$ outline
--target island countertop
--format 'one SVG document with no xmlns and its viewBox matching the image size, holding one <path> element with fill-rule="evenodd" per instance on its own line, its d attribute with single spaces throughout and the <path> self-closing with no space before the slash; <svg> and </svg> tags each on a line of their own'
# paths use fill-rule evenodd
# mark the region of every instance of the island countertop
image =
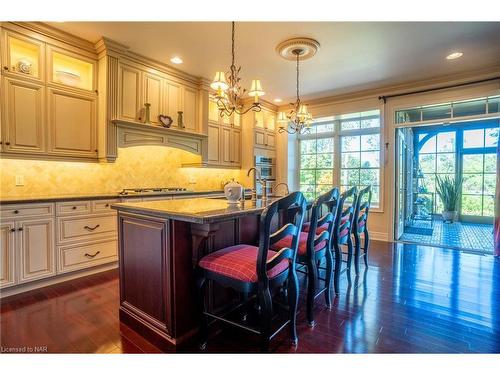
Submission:
<svg viewBox="0 0 500 375">
<path fill-rule="evenodd" d="M 201 224 L 205 224 L 248 215 L 259 214 L 273 201 L 278 198 L 269 198 L 266 200 L 259 199 L 255 201 L 250 200 L 246 200 L 242 203 L 234 205 L 228 203 L 226 199 L 202 198 L 192 198 L 194 199 L 172 200 L 165 200 L 145 202 L 123 203 L 112 204 L 111 208 L 115 209 L 121 212 L 126 212 L 182 221 Z"/>
</svg>

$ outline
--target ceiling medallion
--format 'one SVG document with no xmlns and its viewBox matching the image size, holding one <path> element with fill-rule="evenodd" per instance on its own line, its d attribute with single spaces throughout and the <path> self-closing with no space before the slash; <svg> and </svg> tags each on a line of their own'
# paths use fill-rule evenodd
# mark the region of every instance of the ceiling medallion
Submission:
<svg viewBox="0 0 500 375">
<path fill-rule="evenodd" d="M 320 46 L 319 42 L 313 39 L 307 38 L 292 38 L 281 43 L 277 46 L 276 50 L 280 56 L 288 60 L 296 60 L 296 99 L 295 103 L 291 103 L 292 109 L 286 113 L 282 112 L 279 113 L 277 122 L 280 124 L 278 131 L 281 133 L 286 132 L 290 134 L 303 134 L 309 132 L 313 119 L 311 114 L 308 110 L 308 104 L 301 104 L 299 85 L 299 61 L 312 58 L 317 52 Z"/>
<path fill-rule="evenodd" d="M 247 89 L 242 88 L 240 84 L 241 79 L 239 75 L 241 67 L 235 67 L 235 22 L 232 22 L 232 60 L 229 72 L 217 71 L 213 81 L 209 87 L 216 91 L 215 95 L 220 117 L 228 117 L 235 113 L 242 115 L 252 110 L 256 112 L 261 111 L 261 106 L 259 102 L 259 97 L 265 95 L 261 85 L 260 80 L 252 80 L 251 88 L 248 95 L 254 98 L 253 104 L 246 108 L 244 107 L 243 98 Z"/>
</svg>

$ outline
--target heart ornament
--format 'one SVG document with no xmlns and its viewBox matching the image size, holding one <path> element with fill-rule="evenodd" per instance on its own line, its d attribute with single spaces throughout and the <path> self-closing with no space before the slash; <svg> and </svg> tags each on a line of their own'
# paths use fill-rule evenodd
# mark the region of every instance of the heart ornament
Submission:
<svg viewBox="0 0 500 375">
<path fill-rule="evenodd" d="M 170 116 L 166 115 L 159 115 L 159 119 L 162 124 L 163 127 L 170 128 L 170 127 L 173 122 L 172 118 Z"/>
</svg>

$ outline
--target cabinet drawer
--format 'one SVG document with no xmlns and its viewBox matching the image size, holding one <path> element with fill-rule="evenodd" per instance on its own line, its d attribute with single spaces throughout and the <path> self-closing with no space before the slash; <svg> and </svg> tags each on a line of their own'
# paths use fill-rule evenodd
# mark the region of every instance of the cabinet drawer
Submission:
<svg viewBox="0 0 500 375">
<path fill-rule="evenodd" d="M 100 200 L 92 201 L 92 212 L 95 213 L 116 213 L 116 211 L 112 209 L 111 208 L 111 204 L 118 202 L 118 199 L 112 199 L 108 200 Z"/>
<path fill-rule="evenodd" d="M 90 214 L 91 210 L 91 201 L 72 201 L 70 202 L 64 202 L 56 203 L 56 209 L 57 215 L 62 216 L 74 215 L 83 214 Z"/>
<path fill-rule="evenodd" d="M 117 260 L 117 240 L 110 240 L 106 241 L 98 242 L 82 245 L 78 245 L 59 247 L 59 262 L 58 269 L 59 273 L 69 272 L 115 261 Z"/>
<path fill-rule="evenodd" d="M 34 204 L 26 204 L 6 205 L 2 205 L 0 210 L 2 218 L 16 218 L 23 217 L 21 218 L 30 217 L 48 216 L 54 214 L 54 203 L 36 203 Z"/>
<path fill-rule="evenodd" d="M 114 236 L 117 237 L 117 222 L 116 215 L 103 215 L 101 216 L 91 216 L 79 218 L 62 218 L 58 219 L 58 239 L 59 243 L 93 240 L 95 238 Z"/>
</svg>

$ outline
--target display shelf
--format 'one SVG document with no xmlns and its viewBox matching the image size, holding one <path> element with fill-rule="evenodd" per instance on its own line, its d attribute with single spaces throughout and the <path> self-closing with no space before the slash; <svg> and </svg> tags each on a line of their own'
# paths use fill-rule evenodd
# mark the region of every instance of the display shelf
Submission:
<svg viewBox="0 0 500 375">
<path fill-rule="evenodd" d="M 57 52 L 53 51 L 51 58 L 52 67 L 51 70 L 51 82 L 61 84 L 67 86 L 85 90 L 92 91 L 94 83 L 94 64 L 90 62 Z"/>
</svg>

